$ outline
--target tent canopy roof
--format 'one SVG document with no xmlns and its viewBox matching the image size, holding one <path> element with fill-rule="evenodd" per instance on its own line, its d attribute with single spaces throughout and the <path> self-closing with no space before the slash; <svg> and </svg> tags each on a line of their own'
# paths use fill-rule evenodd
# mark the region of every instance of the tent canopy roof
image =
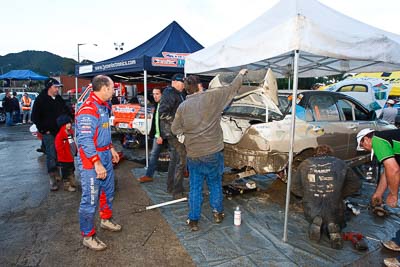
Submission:
<svg viewBox="0 0 400 267">
<path fill-rule="evenodd" d="M 254 21 L 224 40 L 219 42 L 212 46 L 199 51 L 187 57 L 185 67 L 186 73 L 197 73 L 212 74 L 223 71 L 237 71 L 244 67 L 249 69 L 272 68 L 278 77 L 287 76 L 291 74 L 293 67 L 293 54 L 296 49 L 300 52 L 299 67 L 299 77 L 312 77 L 330 75 L 348 72 L 377 71 L 387 71 L 400 69 L 400 36 L 373 27 L 342 14 L 326 6 L 315 0 L 282 0 Z"/>
<path fill-rule="evenodd" d="M 30 70 L 12 70 L 2 75 L 0 75 L 0 80 L 10 79 L 13 80 L 46 80 L 48 77 L 40 75 Z"/>
<path fill-rule="evenodd" d="M 154 72 L 183 72 L 184 59 L 186 55 L 190 54 L 203 48 L 203 46 L 187 33 L 177 22 L 174 21 L 156 35 L 137 47 L 127 52 L 115 57 L 89 65 L 82 66 L 78 66 L 77 73 L 80 76 L 93 76 L 99 74 L 121 74 L 147 71 Z"/>
</svg>

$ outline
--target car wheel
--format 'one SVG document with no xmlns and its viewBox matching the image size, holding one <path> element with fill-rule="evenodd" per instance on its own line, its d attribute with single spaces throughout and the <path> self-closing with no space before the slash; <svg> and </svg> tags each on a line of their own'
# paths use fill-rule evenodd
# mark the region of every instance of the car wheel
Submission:
<svg viewBox="0 0 400 267">
<path fill-rule="evenodd" d="M 5 123 L 6 119 L 6 114 L 4 112 L 0 112 L 0 123 Z"/>
</svg>

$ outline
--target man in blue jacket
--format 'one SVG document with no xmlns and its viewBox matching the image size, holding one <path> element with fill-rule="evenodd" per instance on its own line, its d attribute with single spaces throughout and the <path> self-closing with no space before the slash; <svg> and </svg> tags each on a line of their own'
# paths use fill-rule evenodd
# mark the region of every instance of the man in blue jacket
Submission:
<svg viewBox="0 0 400 267">
<path fill-rule="evenodd" d="M 111 99 L 114 89 L 113 81 L 107 76 L 100 75 L 95 77 L 92 80 L 93 91 L 89 97 L 84 103 L 79 110 L 76 117 L 77 129 L 77 138 L 79 161 L 79 169 L 81 178 L 82 194 L 79 211 L 80 223 L 80 229 L 83 236 L 83 245 L 95 250 L 104 250 L 108 246 L 95 236 L 94 219 L 94 215 L 99 201 L 100 207 L 101 228 L 112 231 L 121 231 L 122 226 L 112 221 L 112 203 L 114 196 L 114 180 L 113 163 L 119 162 L 119 156 L 112 145 L 108 111 L 110 108 L 107 101 Z"/>
</svg>

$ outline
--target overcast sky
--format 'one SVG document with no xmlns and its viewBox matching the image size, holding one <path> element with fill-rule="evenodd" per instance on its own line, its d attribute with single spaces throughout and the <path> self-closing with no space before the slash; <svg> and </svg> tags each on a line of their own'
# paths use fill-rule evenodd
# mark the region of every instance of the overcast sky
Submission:
<svg viewBox="0 0 400 267">
<path fill-rule="evenodd" d="M 80 48 L 80 60 L 89 59 L 95 61 L 104 60 L 127 51 L 141 44 L 163 29 L 175 19 L 189 34 L 205 47 L 209 46 L 223 39 L 249 23 L 272 7 L 279 0 L 143 0 L 139 1 L 131 0 L 15 0 L 1 3 L 1 28 L 0 55 L 28 50 L 48 51 L 61 56 L 77 59 L 77 43 L 88 43 Z M 400 34 L 399 20 L 400 0 L 319 0 L 324 4 L 345 14 L 361 21 L 390 32 Z M 115 51 L 114 42 L 123 44 L 124 51 Z M 96 47 L 89 44 L 96 43 Z"/>
</svg>

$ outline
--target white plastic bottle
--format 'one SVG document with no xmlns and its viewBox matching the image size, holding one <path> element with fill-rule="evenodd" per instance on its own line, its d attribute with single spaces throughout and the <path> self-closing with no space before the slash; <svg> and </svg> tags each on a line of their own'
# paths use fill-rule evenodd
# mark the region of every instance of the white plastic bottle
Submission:
<svg viewBox="0 0 400 267">
<path fill-rule="evenodd" d="M 237 206 L 234 212 L 234 225 L 239 226 L 241 225 L 241 212 L 239 206 Z"/>
</svg>

